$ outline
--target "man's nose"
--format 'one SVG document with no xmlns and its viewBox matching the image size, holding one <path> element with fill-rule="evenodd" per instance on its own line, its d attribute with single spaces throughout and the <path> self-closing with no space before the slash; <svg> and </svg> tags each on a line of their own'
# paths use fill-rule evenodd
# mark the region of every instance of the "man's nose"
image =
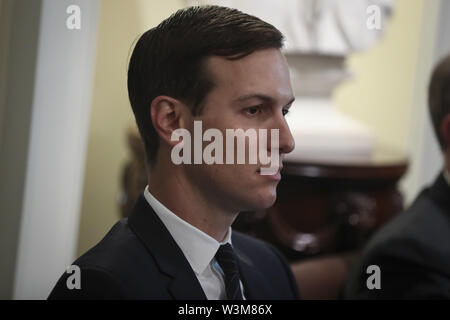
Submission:
<svg viewBox="0 0 450 320">
<path fill-rule="evenodd" d="M 283 154 L 290 153 L 295 147 L 295 142 L 290 130 L 290 129 L 284 117 L 280 119 L 279 132 L 279 151 L 280 155 Z"/>
<path fill-rule="evenodd" d="M 276 124 L 274 122 L 270 128 L 270 139 L 268 136 L 268 142 L 267 147 L 270 152 L 273 152 L 272 148 L 276 148 L 279 154 L 285 154 L 291 152 L 295 146 L 295 142 L 288 125 L 284 117 L 280 117 L 282 118 L 276 120 Z M 278 130 L 278 138 L 277 145 L 274 145 L 274 140 L 273 133 L 273 129 Z"/>
</svg>

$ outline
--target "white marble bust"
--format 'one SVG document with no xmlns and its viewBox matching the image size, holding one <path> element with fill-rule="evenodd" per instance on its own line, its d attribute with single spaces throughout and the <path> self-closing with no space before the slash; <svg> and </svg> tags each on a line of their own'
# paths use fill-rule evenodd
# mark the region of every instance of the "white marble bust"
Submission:
<svg viewBox="0 0 450 320">
<path fill-rule="evenodd" d="M 346 55 L 351 52 L 364 50 L 373 45 L 383 30 L 384 23 L 390 16 L 393 5 L 393 0 L 285 0 L 281 1 L 265 0 L 187 0 L 188 5 L 218 5 L 235 8 L 258 17 L 272 24 L 280 30 L 286 37 L 285 51 L 290 52 L 315 53 L 326 55 Z M 379 12 L 381 28 L 372 29 L 367 27 L 367 21 L 370 17 L 373 5 Z"/>
<path fill-rule="evenodd" d="M 352 52 L 366 50 L 373 46 L 381 35 L 393 9 L 393 0 L 210 0 L 187 0 L 187 5 L 218 5 L 235 8 L 241 11 L 258 17 L 272 24 L 282 32 L 286 39 L 284 49 L 291 71 L 291 78 L 296 99 L 287 119 L 297 147 L 284 158 L 289 161 L 302 161 L 319 163 L 344 164 L 366 163 L 374 156 L 376 141 L 375 131 L 370 127 L 339 111 L 333 104 L 332 93 L 337 86 L 351 76 L 345 66 L 346 57 Z M 368 27 L 374 11 L 378 11 L 379 24 L 377 28 Z"/>
</svg>

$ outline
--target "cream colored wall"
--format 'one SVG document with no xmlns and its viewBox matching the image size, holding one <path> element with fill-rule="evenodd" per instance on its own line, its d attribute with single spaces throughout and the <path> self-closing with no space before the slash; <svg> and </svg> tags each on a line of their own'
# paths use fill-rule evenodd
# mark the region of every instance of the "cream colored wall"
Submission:
<svg viewBox="0 0 450 320">
<path fill-rule="evenodd" d="M 428 185 L 431 184 L 442 167 L 442 157 L 433 131 L 428 108 L 428 96 L 427 91 L 431 73 L 437 61 L 437 43 L 443 39 L 442 31 L 439 29 L 441 21 L 440 12 L 444 8 L 443 3 L 448 0 L 430 0 L 426 2 L 426 6 L 423 11 L 423 24 L 420 44 L 418 50 L 418 59 L 415 77 L 415 84 L 413 90 L 408 126 L 409 133 L 407 141 L 407 149 L 410 160 L 408 172 L 405 177 L 401 182 L 401 189 L 404 193 L 407 206 L 411 203 L 422 189 Z M 449 35 L 444 35 L 445 40 Z M 444 43 L 449 43 L 446 39 Z"/>
<path fill-rule="evenodd" d="M 419 127 L 423 126 L 426 106 L 426 89 L 432 64 L 439 6 L 439 0 L 395 0 L 395 13 L 387 26 L 386 33 L 380 42 L 373 48 L 366 52 L 354 54 L 348 59 L 348 66 L 355 78 L 344 84 L 336 91 L 334 96 L 336 105 L 344 112 L 374 128 L 379 144 L 390 146 L 395 149 L 403 151 L 409 158 L 410 167 L 401 184 L 401 188 L 408 203 L 414 198 L 423 183 L 417 179 L 419 159 L 422 150 L 418 144 L 419 134 Z"/>
<path fill-rule="evenodd" d="M 125 129 L 134 122 L 127 95 L 126 78 L 127 60 L 131 44 L 139 34 L 158 23 L 184 5 L 184 0 L 144 1 L 103 0 L 100 14 L 98 51 L 88 150 L 79 238 L 78 254 L 83 253 L 91 246 L 101 239 L 119 217 L 117 202 L 119 187 L 120 170 L 127 157 L 125 138 Z M 409 152 L 414 145 L 412 124 L 417 123 L 417 118 L 412 111 L 420 107 L 424 102 L 424 94 L 415 93 L 426 82 L 431 56 L 431 46 L 435 31 L 433 25 L 437 13 L 438 1 L 412 0 L 396 0 L 395 14 L 390 22 L 384 37 L 374 48 L 369 51 L 352 55 L 347 63 L 354 75 L 354 79 L 342 85 L 335 93 L 335 102 L 343 112 L 373 127 L 380 142 Z"/>
<path fill-rule="evenodd" d="M 410 116 L 410 112 L 413 101 L 413 91 L 416 79 L 421 42 L 421 32 L 424 25 L 424 16 L 432 10 L 436 1 L 410 0 L 397 0 L 395 6 L 395 12 L 387 27 L 385 35 L 375 47 L 366 52 L 354 54 L 348 59 L 348 67 L 354 75 L 354 79 L 342 85 L 335 94 L 335 102 L 341 110 L 374 128 L 378 139 L 382 143 L 406 150 L 408 141 Z"/>
<path fill-rule="evenodd" d="M 110 228 L 119 218 L 117 199 L 119 191 L 119 183 L 120 171 L 127 158 L 125 131 L 127 127 L 134 124 L 134 119 L 128 99 L 126 79 L 127 61 L 131 45 L 141 33 L 154 26 L 183 6 L 183 0 L 148 1 L 144 0 L 133 1 L 113 0 L 103 0 L 101 3 L 98 40 L 97 58 L 94 85 L 87 156 L 78 244 L 78 254 L 83 253 L 102 238 Z"/>
</svg>

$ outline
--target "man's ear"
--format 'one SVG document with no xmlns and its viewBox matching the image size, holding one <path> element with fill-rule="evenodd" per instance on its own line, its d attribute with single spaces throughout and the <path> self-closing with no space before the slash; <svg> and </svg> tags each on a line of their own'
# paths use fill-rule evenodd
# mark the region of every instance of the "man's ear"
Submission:
<svg viewBox="0 0 450 320">
<path fill-rule="evenodd" d="M 449 148 L 450 146 L 450 113 L 444 117 L 444 118 L 441 123 L 441 131 L 444 142 L 446 147 Z"/>
<path fill-rule="evenodd" d="M 167 142 L 169 145 L 174 146 L 179 142 L 177 141 L 172 141 L 171 138 L 173 132 L 177 129 L 181 128 L 185 128 L 184 110 L 185 106 L 182 102 L 176 99 L 166 96 L 157 96 L 152 102 L 150 109 L 150 113 L 153 125 L 160 138 Z"/>
</svg>

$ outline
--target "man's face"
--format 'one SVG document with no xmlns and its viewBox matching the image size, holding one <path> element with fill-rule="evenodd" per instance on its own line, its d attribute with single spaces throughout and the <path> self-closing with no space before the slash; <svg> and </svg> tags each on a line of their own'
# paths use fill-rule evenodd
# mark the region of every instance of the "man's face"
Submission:
<svg viewBox="0 0 450 320">
<path fill-rule="evenodd" d="M 273 175 L 261 175 L 260 168 L 268 168 L 270 164 L 263 165 L 259 160 L 259 156 L 256 164 L 250 164 L 248 155 L 249 139 L 246 139 L 246 158 L 245 164 L 236 164 L 236 140 L 234 151 L 234 164 L 225 164 L 226 154 L 226 129 L 241 129 L 246 130 L 252 128 L 258 133 L 260 129 L 267 129 L 267 155 L 271 155 L 271 129 L 279 129 L 279 146 L 278 150 L 280 157 L 276 170 L 281 168 L 282 163 L 281 158 L 283 153 L 289 153 L 294 147 L 294 141 L 284 117 L 293 100 L 293 94 L 290 82 L 289 72 L 285 58 L 278 49 L 268 49 L 257 51 L 241 59 L 233 60 L 215 56 L 208 58 L 206 65 L 214 80 L 215 86 L 207 96 L 200 116 L 192 117 L 192 120 L 201 120 L 203 132 L 210 128 L 217 128 L 222 132 L 223 140 L 223 154 L 224 164 L 216 164 L 186 165 L 187 174 L 194 185 L 207 199 L 232 212 L 261 209 L 269 207 L 276 201 L 276 188 L 279 182 L 280 176 L 279 172 Z M 193 134 L 193 121 L 189 131 Z M 204 142 L 203 147 L 207 146 L 211 142 Z"/>
</svg>

